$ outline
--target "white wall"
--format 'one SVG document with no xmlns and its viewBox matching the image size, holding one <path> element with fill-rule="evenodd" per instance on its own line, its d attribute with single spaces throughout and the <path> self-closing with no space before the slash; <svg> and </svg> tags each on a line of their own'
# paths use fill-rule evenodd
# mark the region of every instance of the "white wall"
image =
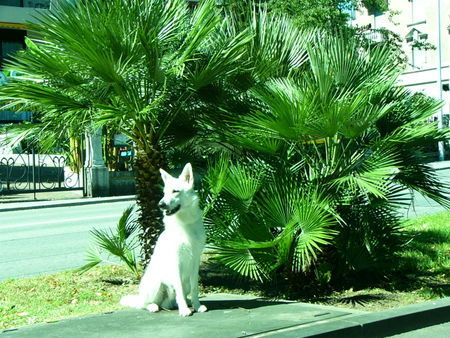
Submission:
<svg viewBox="0 0 450 338">
<path fill-rule="evenodd" d="M 35 21 L 34 16 L 39 15 L 39 12 L 43 11 L 42 9 L 38 9 L 25 7 L 1 6 L 0 7 L 0 22 L 11 23 L 18 23 L 23 24 L 27 22 L 31 22 Z"/>
</svg>

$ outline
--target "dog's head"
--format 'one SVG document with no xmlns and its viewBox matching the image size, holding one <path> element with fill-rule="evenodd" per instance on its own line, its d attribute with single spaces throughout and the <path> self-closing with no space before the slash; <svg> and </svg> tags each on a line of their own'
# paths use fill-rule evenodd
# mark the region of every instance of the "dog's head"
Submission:
<svg viewBox="0 0 450 338">
<path fill-rule="evenodd" d="M 160 171 L 164 184 L 164 197 L 159 201 L 159 206 L 163 211 L 165 216 L 172 216 L 180 210 L 185 207 L 192 205 L 194 196 L 194 178 L 191 164 L 187 162 L 180 176 L 176 178 L 172 176 L 162 169 Z"/>
</svg>

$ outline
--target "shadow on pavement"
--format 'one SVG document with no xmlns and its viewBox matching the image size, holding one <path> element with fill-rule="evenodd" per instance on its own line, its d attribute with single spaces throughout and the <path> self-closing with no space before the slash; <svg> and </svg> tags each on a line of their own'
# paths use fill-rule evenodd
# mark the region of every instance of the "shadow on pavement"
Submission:
<svg viewBox="0 0 450 338">
<path fill-rule="evenodd" d="M 202 304 L 206 306 L 210 310 L 220 310 L 235 309 L 239 308 L 244 309 L 253 309 L 261 307 L 284 304 L 288 304 L 291 302 L 281 301 L 274 301 L 257 298 L 256 299 L 244 300 L 200 300 Z"/>
</svg>

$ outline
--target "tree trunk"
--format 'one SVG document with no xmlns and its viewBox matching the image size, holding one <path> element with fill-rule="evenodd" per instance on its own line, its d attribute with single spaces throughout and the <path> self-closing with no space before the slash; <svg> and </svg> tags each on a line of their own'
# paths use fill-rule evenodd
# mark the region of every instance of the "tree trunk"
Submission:
<svg viewBox="0 0 450 338">
<path fill-rule="evenodd" d="M 162 220 L 162 214 L 158 207 L 158 203 L 162 197 L 162 180 L 160 176 L 159 169 L 165 167 L 166 162 L 164 157 L 156 145 L 148 153 L 141 150 L 137 150 L 136 158 L 134 166 L 136 183 L 137 202 L 140 212 L 139 221 L 141 229 L 140 236 L 140 240 L 142 248 L 142 262 L 146 267 L 153 252 L 154 247 L 159 236 L 163 229 Z"/>
</svg>

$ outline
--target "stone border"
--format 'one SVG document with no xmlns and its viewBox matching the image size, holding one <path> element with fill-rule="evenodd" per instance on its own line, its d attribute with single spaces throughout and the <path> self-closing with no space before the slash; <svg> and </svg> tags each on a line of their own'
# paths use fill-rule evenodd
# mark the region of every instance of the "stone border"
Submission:
<svg viewBox="0 0 450 338">
<path fill-rule="evenodd" d="M 344 338 L 353 337 L 384 337 L 407 332 L 414 330 L 448 322 L 450 321 L 450 297 L 441 299 L 387 310 L 360 315 L 355 315 L 337 320 L 333 320 L 320 323 L 315 323 L 306 327 L 304 326 L 268 333 L 262 336 L 291 337 L 340 337 Z"/>
</svg>

